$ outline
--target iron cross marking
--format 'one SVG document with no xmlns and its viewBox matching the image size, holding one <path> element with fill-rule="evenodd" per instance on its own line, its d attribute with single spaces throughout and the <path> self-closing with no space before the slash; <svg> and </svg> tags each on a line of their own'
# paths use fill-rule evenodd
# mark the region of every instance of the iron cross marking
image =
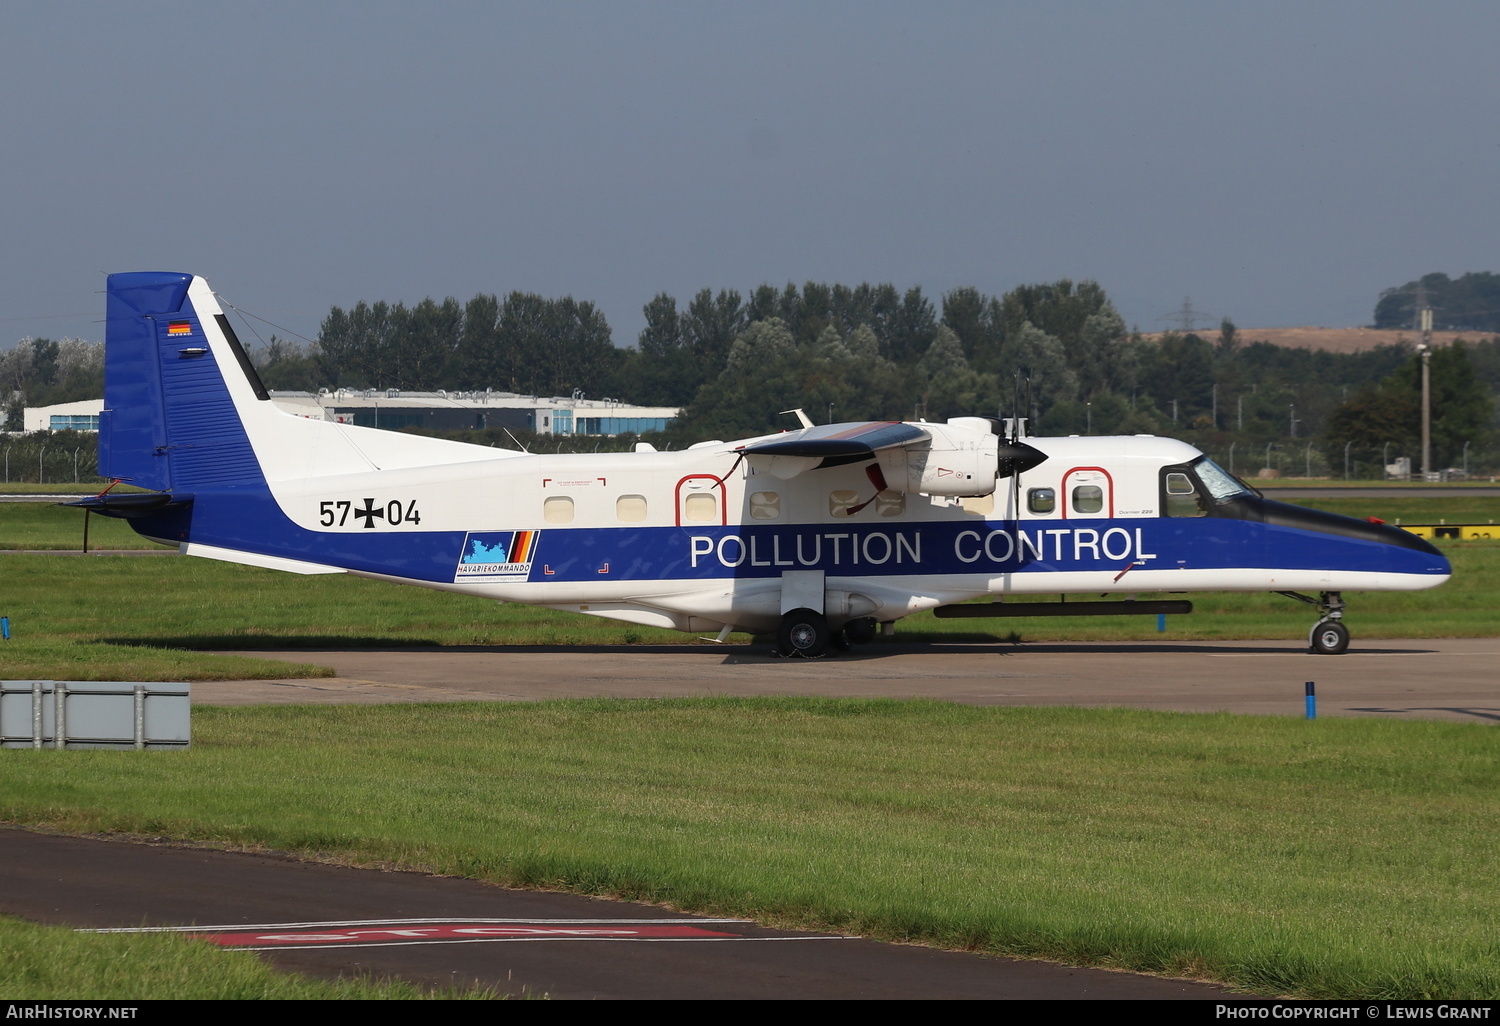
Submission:
<svg viewBox="0 0 1500 1026">
<path fill-rule="evenodd" d="M 373 530 L 375 518 L 385 519 L 385 509 L 374 506 L 374 498 L 363 498 L 365 508 L 353 510 L 353 516 L 364 518 L 364 528 Z"/>
</svg>

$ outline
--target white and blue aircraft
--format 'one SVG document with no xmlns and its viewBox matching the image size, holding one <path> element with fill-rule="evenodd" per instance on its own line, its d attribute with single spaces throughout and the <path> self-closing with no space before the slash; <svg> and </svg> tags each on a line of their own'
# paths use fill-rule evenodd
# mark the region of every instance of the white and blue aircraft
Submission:
<svg viewBox="0 0 1500 1026">
<path fill-rule="evenodd" d="M 922 609 L 950 615 L 1025 615 L 1181 611 L 1187 602 L 962 603 L 977 597 L 1085 593 L 1101 598 L 1146 592 L 1273 591 L 1316 604 L 1321 614 L 1308 639 L 1312 652 L 1340 653 L 1348 646 L 1341 591 L 1427 589 L 1448 580 L 1450 565 L 1429 543 L 1397 528 L 1268 501 L 1184 442 L 1151 436 L 1022 438 L 1019 423 L 967 417 L 936 423 L 875 422 L 814 426 L 745 440 L 704 442 L 683 451 L 540 455 L 301 418 L 272 403 L 206 280 L 188 273 L 140 272 L 109 276 L 105 400 L 99 439 L 101 475 L 150 489 L 149 493 L 104 494 L 73 505 L 127 519 L 141 535 L 179 545 L 181 553 L 303 574 L 344 573 L 692 632 L 775 632 L 782 655 L 817 656 Z"/>
</svg>

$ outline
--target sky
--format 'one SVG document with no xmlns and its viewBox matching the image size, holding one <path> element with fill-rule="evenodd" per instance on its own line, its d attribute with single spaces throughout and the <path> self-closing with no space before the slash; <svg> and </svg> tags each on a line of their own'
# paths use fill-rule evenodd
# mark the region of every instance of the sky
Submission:
<svg viewBox="0 0 1500 1026">
<path fill-rule="evenodd" d="M 1486 2 L 934 2 L 443 2 L 12 2 L 0 7 L 0 348 L 27 336 L 102 338 L 104 272 L 164 269 L 202 274 L 228 302 L 291 333 L 311 338 L 332 305 L 522 291 L 592 300 L 606 314 L 618 345 L 634 344 L 651 296 L 806 281 L 919 285 L 933 298 L 965 284 L 996 296 L 1022 283 L 1096 279 L 1131 326 L 1162 331 L 1189 296 L 1207 327 L 1228 316 L 1242 327 L 1367 325 L 1380 290 L 1432 272 L 1500 271 L 1500 61 L 1500 5 Z"/>
</svg>

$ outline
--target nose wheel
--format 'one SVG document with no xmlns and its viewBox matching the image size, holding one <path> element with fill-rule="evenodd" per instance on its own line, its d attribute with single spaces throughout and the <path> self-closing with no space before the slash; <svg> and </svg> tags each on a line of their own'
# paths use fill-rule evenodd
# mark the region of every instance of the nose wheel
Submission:
<svg viewBox="0 0 1500 1026">
<path fill-rule="evenodd" d="M 1312 653 L 1333 655 L 1342 654 L 1347 650 L 1350 639 L 1349 630 L 1337 619 L 1324 619 L 1314 626 L 1310 635 L 1310 643 L 1309 648 Z"/>
<path fill-rule="evenodd" d="M 1347 650 L 1350 642 L 1350 633 L 1342 622 L 1344 604 L 1340 592 L 1322 592 L 1317 599 L 1296 592 L 1279 592 L 1285 596 L 1317 606 L 1320 618 L 1309 633 L 1309 652 L 1315 654 L 1335 655 L 1342 654 Z"/>
</svg>

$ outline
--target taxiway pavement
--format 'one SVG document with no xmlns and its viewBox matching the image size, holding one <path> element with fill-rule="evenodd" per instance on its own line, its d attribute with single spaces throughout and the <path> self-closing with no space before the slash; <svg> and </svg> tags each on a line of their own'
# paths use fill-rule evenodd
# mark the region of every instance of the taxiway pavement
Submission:
<svg viewBox="0 0 1500 1026">
<path fill-rule="evenodd" d="M 1319 714 L 1500 723 L 1500 639 L 1361 640 L 1344 656 L 1311 656 L 1298 643 L 1281 641 L 1026 644 L 1022 645 L 883 642 L 820 660 L 777 659 L 765 645 L 719 647 L 710 645 L 256 651 L 242 654 L 333 666 L 337 677 L 294 680 L 195 683 L 193 701 L 203 704 L 416 702 L 482 700 L 515 701 L 584 697 L 656 698 L 719 695 L 803 695 L 898 698 L 920 697 L 981 705 L 1122 706 L 1196 712 L 1226 711 L 1270 715 L 1303 716 L 1305 681 L 1315 681 Z"/>
</svg>

